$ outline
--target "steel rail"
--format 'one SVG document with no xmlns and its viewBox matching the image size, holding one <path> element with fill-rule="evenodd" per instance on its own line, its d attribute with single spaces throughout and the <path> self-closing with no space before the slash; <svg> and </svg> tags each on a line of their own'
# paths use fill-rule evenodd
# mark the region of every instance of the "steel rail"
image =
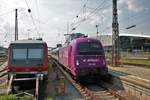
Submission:
<svg viewBox="0 0 150 100">
<path fill-rule="evenodd" d="M 108 97 L 109 98 L 110 96 L 110 99 L 116 99 L 123 100 L 127 100 L 126 97 L 124 97 L 116 93 L 115 91 L 108 89 L 105 88 L 104 91 L 100 91 L 96 92 L 98 91 L 93 91 L 89 89 L 85 86 L 82 85 L 71 78 L 69 74 L 65 71 L 57 61 L 57 59 L 54 59 L 52 56 L 53 60 L 53 61 L 61 71 L 61 73 L 62 71 L 64 75 L 67 79 L 68 80 L 73 84 L 73 85 L 79 92 L 86 100 L 96 100 L 103 99 L 104 97 L 100 94 L 101 92 L 105 93 L 105 92 L 107 93 L 103 95 L 106 95 L 105 99 L 106 98 Z"/>
</svg>

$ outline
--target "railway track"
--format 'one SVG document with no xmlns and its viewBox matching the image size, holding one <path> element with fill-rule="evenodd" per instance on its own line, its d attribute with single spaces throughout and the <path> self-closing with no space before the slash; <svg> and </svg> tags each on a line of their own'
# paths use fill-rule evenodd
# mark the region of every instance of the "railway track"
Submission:
<svg viewBox="0 0 150 100">
<path fill-rule="evenodd" d="M 34 77 L 30 78 L 15 78 L 15 75 L 11 75 L 10 78 L 8 85 L 7 92 L 7 94 L 11 94 L 9 93 L 16 95 L 17 97 L 28 96 L 34 99 L 35 100 L 39 100 L 40 94 L 39 96 L 40 86 L 40 81 L 41 77 L 40 74 L 38 74 Z"/>
<path fill-rule="evenodd" d="M 5 62 L 4 64 L 0 66 L 0 84 L 6 83 L 7 79 L 7 72 L 6 68 L 5 68 L 7 63 Z"/>
<path fill-rule="evenodd" d="M 134 66 L 139 67 L 150 68 L 149 65 L 150 67 L 150 65 L 145 64 L 141 64 L 131 63 L 124 62 L 120 62 L 120 66 L 125 66 L 123 65 L 128 66 Z M 112 64 L 111 60 L 107 60 L 107 62 L 106 60 L 107 64 L 111 66 Z"/>
<path fill-rule="evenodd" d="M 0 94 L 5 94 L 6 92 L 6 87 L 8 86 L 6 86 L 8 78 L 7 76 L 7 72 L 6 68 L 5 68 L 7 63 L 6 62 L 0 66 Z"/>
<path fill-rule="evenodd" d="M 37 77 L 31 78 L 20 78 L 18 79 L 14 78 L 14 75 L 10 76 L 10 80 L 8 82 L 8 77 L 6 68 L 4 67 L 6 67 L 6 63 L 4 63 L 0 68 L 0 94 L 11 94 L 9 93 L 16 95 L 18 98 L 27 95 L 25 96 L 29 96 L 33 98 L 35 99 L 33 100 L 38 100 L 39 96 L 39 85 L 40 83 L 39 84 L 40 79 L 40 75 L 35 76 Z M 19 86 L 12 85 L 17 81 L 19 82 L 23 81 L 32 81 L 32 83 L 30 82 L 30 83 L 25 82 L 27 83 L 21 83 L 28 86 L 29 83 L 29 86 L 32 84 L 34 84 L 33 81 L 35 81 L 35 87 L 36 88 L 32 88 L 32 87 L 30 88 L 26 87 L 23 89 L 17 89 Z"/>
<path fill-rule="evenodd" d="M 119 93 L 117 92 L 112 89 L 111 89 L 106 86 L 100 84 L 88 85 L 83 85 L 79 83 L 72 79 L 70 75 L 66 72 L 56 60 L 53 60 L 57 67 L 62 71 L 65 76 L 73 85 L 85 99 L 86 100 L 131 100 L 131 99 L 128 94 L 127 96 L 125 93 Z"/>
</svg>

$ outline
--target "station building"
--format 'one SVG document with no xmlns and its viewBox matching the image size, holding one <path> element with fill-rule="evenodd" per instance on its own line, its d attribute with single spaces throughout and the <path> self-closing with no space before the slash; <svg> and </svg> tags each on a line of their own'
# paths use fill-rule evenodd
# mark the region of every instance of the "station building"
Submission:
<svg viewBox="0 0 150 100">
<path fill-rule="evenodd" d="M 150 35 L 146 35 L 134 34 L 120 34 L 119 39 L 120 37 L 120 50 L 122 51 L 126 51 L 130 52 L 139 51 L 150 52 Z M 110 52 L 112 51 L 112 35 L 108 34 L 110 35 L 100 35 L 98 38 L 102 43 L 105 49 L 105 51 Z M 94 38 L 96 38 L 95 36 Z"/>
</svg>

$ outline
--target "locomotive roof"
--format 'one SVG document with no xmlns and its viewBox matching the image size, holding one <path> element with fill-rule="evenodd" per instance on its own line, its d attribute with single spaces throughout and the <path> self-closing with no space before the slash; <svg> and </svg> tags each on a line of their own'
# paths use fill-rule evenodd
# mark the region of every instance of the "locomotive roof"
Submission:
<svg viewBox="0 0 150 100">
<path fill-rule="evenodd" d="M 17 40 L 10 43 L 13 44 L 18 44 L 31 43 L 31 44 L 33 43 L 36 44 L 34 43 L 41 44 L 46 43 L 44 41 L 38 40 Z"/>
<path fill-rule="evenodd" d="M 88 40 L 93 41 L 99 41 L 97 39 L 91 38 L 78 38 L 74 40 L 79 42 Z"/>
</svg>

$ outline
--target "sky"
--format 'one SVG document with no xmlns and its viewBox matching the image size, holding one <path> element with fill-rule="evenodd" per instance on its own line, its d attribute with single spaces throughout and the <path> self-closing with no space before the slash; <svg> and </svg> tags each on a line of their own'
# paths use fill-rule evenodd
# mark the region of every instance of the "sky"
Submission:
<svg viewBox="0 0 150 100">
<path fill-rule="evenodd" d="M 42 37 L 44 41 L 46 41 L 49 47 L 54 47 L 58 43 L 63 43 L 65 39 L 64 38 L 64 34 L 69 33 L 75 32 L 88 34 L 90 36 L 96 36 L 96 25 L 98 25 L 98 30 L 100 34 L 111 34 L 112 32 L 112 27 L 111 29 L 112 21 L 112 0 L 0 0 L 0 36 L 0 45 L 7 47 L 11 41 L 14 41 L 15 23 L 15 9 L 18 9 L 18 29 L 19 39 L 35 38 Z M 140 34 L 150 35 L 150 27 L 149 29 L 150 23 L 149 21 L 150 17 L 150 0 L 118 0 L 118 15 L 119 29 L 119 33 Z M 133 25 L 136 25 L 136 27 L 127 30 L 126 28 Z M 28 12 L 29 7 L 31 9 L 31 13 Z M 75 26 L 76 30 L 72 31 L 72 30 Z"/>
</svg>

